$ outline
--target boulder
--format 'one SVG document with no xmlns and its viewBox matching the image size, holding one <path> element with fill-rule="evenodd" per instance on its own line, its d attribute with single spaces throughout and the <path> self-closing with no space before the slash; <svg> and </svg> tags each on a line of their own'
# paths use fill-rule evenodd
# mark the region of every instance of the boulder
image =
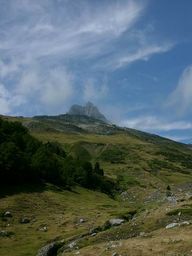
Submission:
<svg viewBox="0 0 192 256">
<path fill-rule="evenodd" d="M 9 217 L 9 218 L 13 217 L 10 211 L 6 211 L 3 215 L 3 217 Z"/>
<path fill-rule="evenodd" d="M 116 226 L 120 225 L 126 221 L 123 219 L 118 218 L 114 218 L 109 220 L 109 224 L 112 226 Z"/>
<path fill-rule="evenodd" d="M 13 235 L 14 233 L 10 231 L 0 230 L 0 237 L 9 237 Z"/>
<path fill-rule="evenodd" d="M 167 199 L 168 202 L 172 204 L 177 204 L 177 198 L 174 196 L 168 196 Z"/>
<path fill-rule="evenodd" d="M 173 228 L 179 226 L 179 223 L 172 223 L 168 224 L 165 228 L 168 229 Z"/>
<path fill-rule="evenodd" d="M 45 232 L 48 230 L 47 226 L 42 226 L 37 230 Z"/>
<path fill-rule="evenodd" d="M 53 242 L 49 244 L 48 244 L 41 248 L 39 250 L 36 256 L 56 256 L 57 254 L 57 252 L 60 247 L 58 243 L 57 242 Z"/>
<path fill-rule="evenodd" d="M 96 231 L 95 233 L 93 233 L 89 236 L 93 237 L 97 235 Z"/>
<path fill-rule="evenodd" d="M 30 219 L 26 217 L 22 217 L 19 222 L 22 224 L 26 224 L 30 222 Z"/>
<path fill-rule="evenodd" d="M 73 241 L 68 245 L 70 249 L 72 249 L 77 245 L 76 241 Z"/>
<path fill-rule="evenodd" d="M 191 223 L 188 221 L 184 221 L 180 223 L 180 226 L 190 225 Z"/>
<path fill-rule="evenodd" d="M 166 229 L 177 227 L 189 225 L 192 224 L 188 221 L 182 221 L 184 222 L 176 223 L 171 223 L 166 226 Z"/>
</svg>

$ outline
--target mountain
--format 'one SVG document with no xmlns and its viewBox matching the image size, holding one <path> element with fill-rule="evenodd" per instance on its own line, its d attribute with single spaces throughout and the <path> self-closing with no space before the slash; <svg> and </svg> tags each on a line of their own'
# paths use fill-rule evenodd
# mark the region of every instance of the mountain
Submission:
<svg viewBox="0 0 192 256">
<path fill-rule="evenodd" d="M 71 106 L 71 107 L 68 113 L 66 114 L 80 116 L 85 116 L 92 117 L 92 118 L 100 120 L 104 122 L 108 123 L 108 122 L 104 115 L 101 113 L 100 112 L 97 107 L 92 104 L 94 103 L 89 102 L 84 106 L 78 105 L 76 104 Z"/>
<path fill-rule="evenodd" d="M 192 231 L 191 227 L 192 219 L 192 150 L 186 145 L 155 135 L 132 129 L 120 127 L 95 118 L 91 116 L 68 112 L 67 114 L 51 116 L 36 116 L 32 118 L 3 116 L 0 118 L 12 121 L 18 121 L 28 128 L 32 136 L 49 146 L 53 154 L 43 157 L 41 150 L 38 159 L 30 156 L 34 160 L 42 160 L 40 172 L 44 173 L 44 164 L 49 169 L 51 159 L 55 164 L 55 157 L 59 168 L 64 167 L 65 174 L 69 173 L 73 179 L 78 180 L 66 190 L 62 187 L 48 183 L 41 185 L 28 185 L 24 184 L 18 187 L 0 186 L 0 255 L 20 256 L 29 255 L 49 255 L 36 252 L 42 247 L 46 249 L 55 245 L 55 256 L 80 254 L 94 256 L 100 254 L 105 255 L 143 255 L 190 255 Z M 94 188 L 88 189 L 77 184 L 83 181 L 78 179 L 85 170 L 81 165 L 81 161 L 89 161 L 94 167 L 97 161 L 104 172 L 104 177 L 118 185 L 117 190 L 113 197 L 109 196 Z M 29 147 L 33 149 L 36 144 L 33 140 L 28 140 L 19 131 L 16 135 L 12 128 L 12 138 L 18 147 L 12 149 L 12 143 L 7 143 L 7 148 L 12 150 L 12 154 L 16 160 L 15 156 L 23 154 L 24 159 L 29 153 Z M 55 148 L 55 143 L 59 143 L 60 147 L 66 152 L 65 165 L 62 164 L 61 149 Z M 109 185 L 102 178 L 98 184 L 105 187 Z M 2 139 L 8 139 L 5 133 L 0 133 L 0 144 Z M 30 170 L 27 166 L 22 172 L 27 176 Z M 6 165 L 8 159 L 4 153 L 3 158 Z M 122 223 L 113 228 L 114 221 Z M 6 149 L 3 144 L 0 155 Z M 10 134 L 10 130 L 4 126 L 5 131 Z M 22 223 L 27 218 L 29 222 Z M 86 179 L 91 175 L 85 175 Z M 55 167 L 50 170 L 56 171 Z"/>
</svg>

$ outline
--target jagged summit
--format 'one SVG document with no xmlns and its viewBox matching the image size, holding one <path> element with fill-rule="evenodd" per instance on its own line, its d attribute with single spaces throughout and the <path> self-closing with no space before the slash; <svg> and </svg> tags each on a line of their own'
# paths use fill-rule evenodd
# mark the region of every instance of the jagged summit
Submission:
<svg viewBox="0 0 192 256">
<path fill-rule="evenodd" d="M 85 106 L 78 105 L 76 104 L 71 106 L 71 107 L 68 113 L 66 114 L 73 115 L 81 115 L 91 117 L 105 122 L 108 123 L 108 121 L 102 113 L 100 113 L 100 112 L 96 106 L 92 103 L 91 102 L 87 102 Z"/>
</svg>

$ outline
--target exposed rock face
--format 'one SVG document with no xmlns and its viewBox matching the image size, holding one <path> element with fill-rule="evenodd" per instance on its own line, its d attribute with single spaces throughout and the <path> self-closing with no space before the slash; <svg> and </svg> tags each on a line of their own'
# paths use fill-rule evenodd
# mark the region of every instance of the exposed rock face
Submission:
<svg viewBox="0 0 192 256">
<path fill-rule="evenodd" d="M 103 121 L 107 123 L 108 122 L 104 115 L 100 113 L 100 112 L 96 106 L 95 106 L 90 102 L 89 102 L 84 106 L 76 105 L 76 104 L 71 107 L 68 113 L 70 115 L 82 115 L 90 117 Z"/>
<path fill-rule="evenodd" d="M 60 244 L 56 242 L 52 242 L 52 243 L 46 245 L 39 250 L 36 256 L 56 256 L 57 254 L 58 249 L 61 247 L 61 244 Z"/>
</svg>

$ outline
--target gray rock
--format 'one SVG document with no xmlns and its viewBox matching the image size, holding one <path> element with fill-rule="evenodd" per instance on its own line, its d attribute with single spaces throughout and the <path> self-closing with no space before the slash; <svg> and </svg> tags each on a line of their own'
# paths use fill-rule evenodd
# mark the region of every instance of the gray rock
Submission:
<svg viewBox="0 0 192 256">
<path fill-rule="evenodd" d="M 167 199 L 168 202 L 174 204 L 178 203 L 177 202 L 177 198 L 174 196 L 168 196 Z"/>
<path fill-rule="evenodd" d="M 74 249 L 72 248 L 76 247 L 77 244 L 76 241 L 71 242 L 68 246 L 70 249 Z"/>
<path fill-rule="evenodd" d="M 25 224 L 30 223 L 30 219 L 26 217 L 22 217 L 19 222 L 22 224 Z"/>
<path fill-rule="evenodd" d="M 164 228 L 168 229 L 176 227 L 180 225 L 179 223 L 171 223 L 169 224 Z"/>
<path fill-rule="evenodd" d="M 36 256 L 55 256 L 57 255 L 57 251 L 59 248 L 58 243 L 54 242 L 51 243 L 46 245 L 39 250 Z"/>
<path fill-rule="evenodd" d="M 47 226 L 42 226 L 37 230 L 44 232 L 46 232 L 48 230 Z"/>
<path fill-rule="evenodd" d="M 125 191 L 120 194 L 122 199 L 123 201 L 124 199 L 124 201 L 129 199 L 129 195 L 127 191 Z"/>
<path fill-rule="evenodd" d="M 1 230 L 0 231 L 0 237 L 9 237 L 13 235 L 14 233 L 9 231 Z"/>
<path fill-rule="evenodd" d="M 188 221 L 184 221 L 180 223 L 180 226 L 190 225 L 191 223 Z"/>
<path fill-rule="evenodd" d="M 3 215 L 5 217 L 13 217 L 10 211 L 6 211 Z"/>
<path fill-rule="evenodd" d="M 123 219 L 117 218 L 113 218 L 115 219 L 111 219 L 110 218 L 109 223 L 111 226 L 116 226 L 120 225 L 126 221 Z"/>
<path fill-rule="evenodd" d="M 93 237 L 97 235 L 97 233 L 93 233 L 89 236 Z"/>
<path fill-rule="evenodd" d="M 146 236 L 146 233 L 144 232 L 140 232 L 139 236 L 140 235 L 142 237 Z"/>
<path fill-rule="evenodd" d="M 79 221 L 79 223 L 84 223 L 85 221 L 85 219 L 84 218 L 80 218 Z"/>
<path fill-rule="evenodd" d="M 116 252 L 112 253 L 112 256 L 116 256 L 120 255 Z"/>
<path fill-rule="evenodd" d="M 189 225 L 192 224 L 188 221 L 182 221 L 184 222 L 176 223 L 171 223 L 166 226 L 166 229 L 177 227 Z"/>
<path fill-rule="evenodd" d="M 95 106 L 90 102 L 88 102 L 85 106 L 75 105 L 73 105 L 70 109 L 68 113 L 70 115 L 78 115 L 82 116 L 82 115 L 94 118 L 95 119 L 97 119 L 105 122 L 108 123 L 108 122 L 104 115 L 100 113 L 100 112 L 96 106 Z"/>
</svg>

